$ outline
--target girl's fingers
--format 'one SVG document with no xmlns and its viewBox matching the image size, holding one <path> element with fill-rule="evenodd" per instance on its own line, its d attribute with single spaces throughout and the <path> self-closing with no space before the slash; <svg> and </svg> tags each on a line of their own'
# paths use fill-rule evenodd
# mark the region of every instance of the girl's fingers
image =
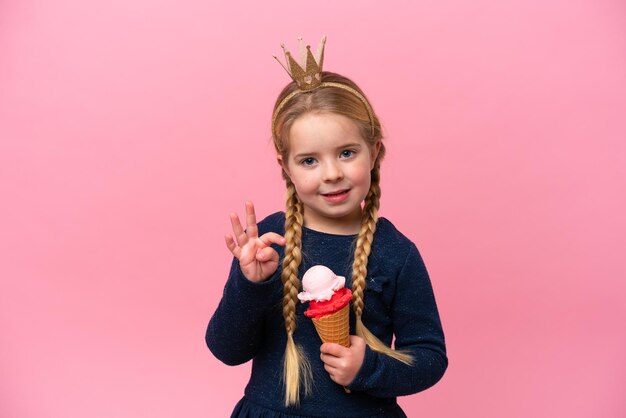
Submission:
<svg viewBox="0 0 626 418">
<path fill-rule="evenodd" d="M 237 214 L 233 212 L 234 213 L 230 213 L 230 219 L 234 235 L 236 241 L 239 246 L 243 246 L 247 241 L 247 236 L 242 226 Z"/>
<path fill-rule="evenodd" d="M 330 372 L 332 370 L 330 369 L 335 370 L 341 367 L 342 361 L 342 359 L 331 355 L 322 353 L 320 357 L 322 361 L 325 365 L 326 370 Z"/>
<path fill-rule="evenodd" d="M 329 355 L 335 357 L 342 357 L 349 353 L 349 349 L 339 344 L 333 343 L 324 343 L 320 348 L 321 353 Z"/>
<path fill-rule="evenodd" d="M 246 223 L 247 227 L 246 231 L 248 236 L 251 238 L 256 238 L 258 235 L 258 229 L 256 221 L 256 217 L 253 203 L 250 201 L 246 201 Z"/>
<path fill-rule="evenodd" d="M 273 232 L 268 232 L 259 237 L 259 238 L 266 246 L 270 246 L 272 243 L 280 245 L 285 245 L 285 238 L 281 235 L 277 233 Z"/>
<path fill-rule="evenodd" d="M 257 260 L 263 262 L 269 261 L 273 258 L 277 258 L 277 256 L 275 257 L 276 252 L 270 247 L 265 247 L 257 252 L 256 257 Z"/>
<path fill-rule="evenodd" d="M 232 235 L 228 234 L 226 235 L 225 236 L 225 241 L 227 246 L 229 250 L 238 260 L 241 252 Z"/>
<path fill-rule="evenodd" d="M 335 375 L 337 371 L 337 369 L 325 363 L 324 368 L 329 374 L 332 380 L 334 380 Z"/>
</svg>

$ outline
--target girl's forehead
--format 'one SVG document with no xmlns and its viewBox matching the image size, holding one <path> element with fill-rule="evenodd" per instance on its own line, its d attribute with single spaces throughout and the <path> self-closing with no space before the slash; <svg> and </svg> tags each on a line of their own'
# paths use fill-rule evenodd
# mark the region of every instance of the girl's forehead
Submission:
<svg viewBox="0 0 626 418">
<path fill-rule="evenodd" d="M 349 118 L 345 116 L 333 113 L 308 113 L 295 120 L 291 127 L 288 137 L 288 147 L 292 153 L 302 148 L 309 149 L 323 149 L 339 147 L 343 144 L 356 143 L 366 145 L 366 142 L 361 135 L 359 127 L 356 123 Z"/>
<path fill-rule="evenodd" d="M 293 125 L 300 124 L 310 124 L 321 125 L 336 124 L 344 126 L 356 126 L 356 124 L 353 120 L 348 117 L 338 113 L 328 112 L 321 112 L 317 111 L 315 112 L 308 112 L 301 115 L 296 118 Z"/>
</svg>

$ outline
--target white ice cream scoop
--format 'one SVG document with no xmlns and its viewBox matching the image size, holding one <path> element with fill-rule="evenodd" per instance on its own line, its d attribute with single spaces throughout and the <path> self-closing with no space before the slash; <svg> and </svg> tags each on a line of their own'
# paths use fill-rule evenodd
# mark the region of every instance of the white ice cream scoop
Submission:
<svg viewBox="0 0 626 418">
<path fill-rule="evenodd" d="M 307 270 L 302 279 L 303 292 L 299 293 L 298 297 L 302 302 L 309 301 L 317 301 L 317 302 L 330 300 L 334 293 L 345 286 L 345 277 L 335 275 L 332 270 L 325 266 L 321 265 L 316 265 Z"/>
</svg>

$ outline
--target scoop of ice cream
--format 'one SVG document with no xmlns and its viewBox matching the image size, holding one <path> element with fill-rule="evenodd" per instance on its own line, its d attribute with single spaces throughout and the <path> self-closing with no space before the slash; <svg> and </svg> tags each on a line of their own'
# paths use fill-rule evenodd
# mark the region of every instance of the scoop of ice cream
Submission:
<svg viewBox="0 0 626 418">
<path fill-rule="evenodd" d="M 334 293 L 345 286 L 345 277 L 336 275 L 327 266 L 317 265 L 308 269 L 302 279 L 303 292 L 299 293 L 298 297 L 302 302 L 311 301 L 326 301 L 330 300 Z"/>
<path fill-rule="evenodd" d="M 337 312 L 350 303 L 352 296 L 351 290 L 344 287 L 336 291 L 329 301 L 311 301 L 308 309 L 304 312 L 305 316 L 312 318 L 319 318 Z"/>
</svg>

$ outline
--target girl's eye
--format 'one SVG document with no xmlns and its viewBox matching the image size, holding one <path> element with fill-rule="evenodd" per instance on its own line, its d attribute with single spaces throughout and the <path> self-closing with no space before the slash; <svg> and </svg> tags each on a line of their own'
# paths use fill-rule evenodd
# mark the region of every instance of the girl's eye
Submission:
<svg viewBox="0 0 626 418">
<path fill-rule="evenodd" d="M 345 150 L 341 152 L 341 157 L 346 158 L 348 158 L 354 155 L 354 151 L 352 150 Z"/>
<path fill-rule="evenodd" d="M 315 159 L 311 157 L 307 158 L 306 158 L 301 161 L 301 164 L 307 166 L 313 165 L 315 163 Z"/>
</svg>

